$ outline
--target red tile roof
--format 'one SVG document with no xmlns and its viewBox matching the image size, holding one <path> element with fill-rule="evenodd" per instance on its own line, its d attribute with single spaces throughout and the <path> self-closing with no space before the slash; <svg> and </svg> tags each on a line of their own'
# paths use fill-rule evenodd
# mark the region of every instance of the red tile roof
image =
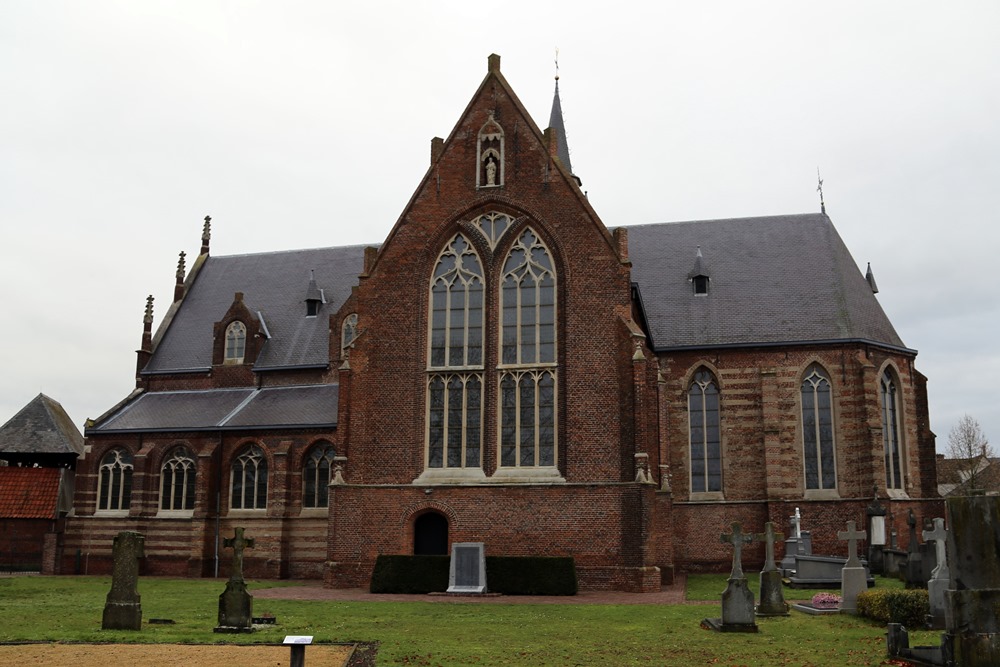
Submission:
<svg viewBox="0 0 1000 667">
<path fill-rule="evenodd" d="M 59 494 L 60 470 L 56 468 L 29 468 L 0 466 L 0 518 L 19 519 L 56 519 L 56 511 Z"/>
</svg>

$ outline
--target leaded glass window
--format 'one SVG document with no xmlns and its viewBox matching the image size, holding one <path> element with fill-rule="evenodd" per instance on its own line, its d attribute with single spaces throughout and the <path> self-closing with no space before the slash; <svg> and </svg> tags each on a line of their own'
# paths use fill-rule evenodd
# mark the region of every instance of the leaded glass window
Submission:
<svg viewBox="0 0 1000 667">
<path fill-rule="evenodd" d="M 196 471 L 196 461 L 189 449 L 185 447 L 179 447 L 173 451 L 161 466 L 160 489 L 160 510 L 192 510 L 194 506 Z"/>
<path fill-rule="evenodd" d="M 484 294 L 483 270 L 478 255 L 465 237 L 458 233 L 439 256 L 432 278 L 430 296 L 429 369 L 427 383 L 427 437 L 426 468 L 481 468 Z M 441 369 L 461 369 L 461 372 L 441 372 Z"/>
<path fill-rule="evenodd" d="M 814 364 L 807 370 L 807 374 L 801 385 L 803 444 L 803 454 L 805 470 L 805 489 L 836 489 L 836 477 L 831 383 L 825 370 Z"/>
<path fill-rule="evenodd" d="M 268 470 L 267 460 L 262 449 L 256 445 L 249 445 L 233 461 L 231 476 L 231 509 L 265 509 L 267 500 Z"/>
<path fill-rule="evenodd" d="M 133 455 L 123 448 L 115 448 L 108 452 L 102 459 L 99 468 L 98 493 L 98 510 L 114 511 L 128 510 L 130 506 L 133 466 Z"/>
<path fill-rule="evenodd" d="M 554 466 L 556 462 L 556 385 L 554 370 L 538 370 L 540 371 L 508 372 L 502 374 L 500 382 L 500 429 L 501 433 L 500 452 L 500 465 L 506 467 L 523 467 Z"/>
<path fill-rule="evenodd" d="M 717 383 L 711 373 L 705 369 L 701 369 L 696 372 L 688 391 L 688 408 L 691 461 L 691 491 L 695 493 L 700 492 L 722 492 L 720 417 L 720 395 Z"/>
<path fill-rule="evenodd" d="M 887 489 L 904 489 L 903 463 L 898 392 L 897 385 L 891 372 L 887 369 L 880 378 L 880 389 L 882 408 L 882 425 Z"/>
<path fill-rule="evenodd" d="M 303 468 L 303 507 L 310 508 L 317 508 L 328 507 L 328 488 L 334 463 L 335 453 L 333 446 L 327 442 L 321 442 L 312 447 L 306 456 Z"/>
<path fill-rule="evenodd" d="M 547 364 L 555 362 L 555 332 L 556 286 L 552 260 L 545 246 L 533 231 L 529 229 L 523 233 L 511 249 L 504 266 L 501 288 L 502 328 L 502 365 L 516 365 Z"/>
<path fill-rule="evenodd" d="M 346 351 L 353 343 L 357 335 L 358 318 L 358 314 L 349 314 L 344 320 L 342 325 L 341 348 L 342 356 L 346 356 Z"/>
<path fill-rule="evenodd" d="M 246 327 L 241 321 L 234 321 L 227 327 L 225 337 L 225 362 L 235 364 L 242 363 L 245 355 L 246 333 Z"/>
<path fill-rule="evenodd" d="M 497 243 L 506 231 L 512 226 L 513 222 L 512 218 L 504 213 L 494 212 L 490 212 L 476 218 L 473 223 L 490 245 L 491 249 L 496 248 Z"/>
</svg>

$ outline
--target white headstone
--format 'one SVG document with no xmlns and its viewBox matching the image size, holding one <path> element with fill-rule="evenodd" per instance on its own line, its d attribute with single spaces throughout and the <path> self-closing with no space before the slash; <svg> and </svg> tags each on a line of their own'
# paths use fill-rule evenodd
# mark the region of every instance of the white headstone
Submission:
<svg viewBox="0 0 1000 667">
<path fill-rule="evenodd" d="M 484 543 L 457 543 L 453 544 L 450 566 L 448 593 L 485 593 L 487 589 L 484 550 Z"/>
</svg>

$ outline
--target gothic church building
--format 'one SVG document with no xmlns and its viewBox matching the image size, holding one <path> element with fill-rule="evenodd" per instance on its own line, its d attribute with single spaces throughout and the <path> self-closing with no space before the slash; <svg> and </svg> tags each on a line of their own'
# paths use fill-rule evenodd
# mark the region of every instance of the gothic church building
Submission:
<svg viewBox="0 0 1000 667">
<path fill-rule="evenodd" d="M 74 512 L 63 536 L 60 571 L 108 571 L 113 534 L 125 529 L 145 533 L 145 573 L 191 576 L 226 575 L 220 539 L 241 525 L 256 543 L 244 556 L 247 576 L 313 578 L 335 587 L 365 586 L 379 554 L 447 554 L 454 542 L 484 542 L 487 555 L 572 555 L 582 589 L 657 590 L 677 572 L 728 568 L 732 550 L 718 539 L 734 520 L 759 533 L 767 520 L 781 527 L 799 506 L 817 553 L 842 553 L 836 534 L 850 518 L 861 524 L 875 491 L 894 515 L 928 516 L 939 506 L 924 376 L 876 300 L 874 277 L 862 274 L 825 213 L 608 228 L 592 208 L 570 166 L 557 90 L 548 130 L 539 130 L 500 71 L 500 57 L 492 55 L 485 78 L 447 139 L 432 139 L 429 167 L 389 235 L 378 247 L 336 247 L 219 257 L 210 254 L 210 221 L 206 218 L 200 255 L 188 266 L 181 255 L 173 302 L 154 333 L 151 303 L 147 308 L 134 392 L 86 427 L 86 454 L 78 465 Z M 755 544 L 745 559 L 761 561 L 764 550 Z"/>
</svg>

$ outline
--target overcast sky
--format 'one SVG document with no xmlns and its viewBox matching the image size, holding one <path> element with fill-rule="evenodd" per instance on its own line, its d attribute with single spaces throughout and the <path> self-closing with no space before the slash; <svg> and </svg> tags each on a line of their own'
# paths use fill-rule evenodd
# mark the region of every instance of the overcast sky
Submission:
<svg viewBox="0 0 1000 667">
<path fill-rule="evenodd" d="M 977 2 L 519 2 L 152 2 L 0 0 L 0 424 L 42 391 L 62 403 L 77 424 L 103 413 L 131 391 L 146 295 L 155 295 L 155 328 L 171 301 L 178 251 L 198 254 L 203 216 L 213 216 L 213 255 L 382 242 L 428 167 L 431 137 L 446 137 L 485 75 L 490 52 L 502 55 L 502 71 L 540 127 L 546 126 L 552 98 L 555 48 L 559 48 L 560 91 L 574 169 L 606 226 L 819 211 L 816 168 L 821 169 L 828 212 L 862 270 L 870 261 L 880 290 L 878 298 L 929 381 L 931 425 L 942 451 L 954 422 L 966 412 L 1000 445 L 1000 281 L 996 274 L 1000 244 L 1000 2 Z"/>
</svg>

